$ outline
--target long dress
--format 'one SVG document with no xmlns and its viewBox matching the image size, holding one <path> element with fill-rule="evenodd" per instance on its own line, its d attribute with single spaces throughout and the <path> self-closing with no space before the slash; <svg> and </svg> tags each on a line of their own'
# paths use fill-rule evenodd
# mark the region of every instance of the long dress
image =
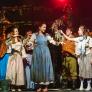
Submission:
<svg viewBox="0 0 92 92">
<path fill-rule="evenodd" d="M 7 67 L 6 78 L 7 79 L 11 80 L 11 84 L 14 85 L 18 85 L 16 86 L 23 85 L 24 85 L 24 72 L 23 61 L 23 57 L 26 57 L 25 48 L 24 50 L 23 46 L 21 42 L 16 42 L 18 43 L 11 44 L 11 46 L 12 52 L 10 57 L 9 58 Z"/>
<path fill-rule="evenodd" d="M 47 37 L 43 35 L 37 34 L 36 35 L 35 40 L 36 44 L 33 51 L 33 54 L 31 66 L 31 76 L 32 80 L 36 83 L 43 83 L 47 85 L 51 82 L 55 81 L 54 80 L 53 68 L 52 63 L 50 52 L 47 44 Z"/>
<path fill-rule="evenodd" d="M 80 56 L 78 57 L 79 71 L 79 77 L 88 78 L 92 78 L 92 66 L 91 62 L 92 58 L 92 51 L 91 53 L 90 48 L 92 48 L 92 38 L 88 36 L 86 38 L 84 37 L 78 37 L 74 40 L 77 41 L 76 46 L 76 54 Z"/>
<path fill-rule="evenodd" d="M 9 55 L 7 52 L 7 46 L 5 42 L 3 41 L 0 45 L 0 54 L 1 52 L 0 57 L 0 80 L 5 80 L 6 74 L 7 66 Z"/>
<path fill-rule="evenodd" d="M 0 80 L 5 80 L 6 76 L 7 65 L 9 56 L 10 55 L 6 53 L 1 59 L 0 57 Z"/>
</svg>

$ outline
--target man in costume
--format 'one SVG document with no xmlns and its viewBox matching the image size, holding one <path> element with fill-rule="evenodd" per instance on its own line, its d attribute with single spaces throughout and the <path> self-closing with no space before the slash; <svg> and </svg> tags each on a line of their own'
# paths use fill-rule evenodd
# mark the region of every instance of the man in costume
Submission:
<svg viewBox="0 0 92 92">
<path fill-rule="evenodd" d="M 75 83 L 75 82 L 77 78 L 77 63 L 75 55 L 75 43 L 72 41 L 65 39 L 64 40 L 62 43 L 62 51 L 63 55 L 64 59 L 63 57 L 62 68 L 62 81 L 63 85 L 62 83 L 62 88 L 68 88 L 70 85 L 70 88 L 75 89 L 76 88 Z M 69 37 L 73 38 L 72 32 L 72 28 L 67 28 L 66 31 L 66 35 Z M 71 83 L 73 84 L 68 84 Z"/>
</svg>

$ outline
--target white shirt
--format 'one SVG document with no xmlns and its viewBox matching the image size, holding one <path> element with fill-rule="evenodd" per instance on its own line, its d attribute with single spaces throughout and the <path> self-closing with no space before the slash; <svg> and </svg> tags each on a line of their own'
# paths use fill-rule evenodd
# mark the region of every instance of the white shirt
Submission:
<svg viewBox="0 0 92 92">
<path fill-rule="evenodd" d="M 84 54 L 88 54 L 90 49 L 89 48 L 89 47 L 92 43 L 89 41 L 91 41 L 91 37 L 89 36 L 83 36 L 75 38 L 74 37 L 76 47 L 75 48 L 75 54 L 77 55 Z"/>
</svg>

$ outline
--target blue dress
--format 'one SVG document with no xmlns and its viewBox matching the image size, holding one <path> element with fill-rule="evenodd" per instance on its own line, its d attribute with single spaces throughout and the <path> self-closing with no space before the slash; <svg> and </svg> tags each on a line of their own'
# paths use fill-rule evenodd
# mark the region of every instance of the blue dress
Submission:
<svg viewBox="0 0 92 92">
<path fill-rule="evenodd" d="M 7 65 L 9 56 L 9 54 L 5 54 L 1 59 L 0 57 L 0 80 L 5 80 L 6 76 Z"/>
<path fill-rule="evenodd" d="M 36 37 L 36 46 L 34 47 L 32 60 L 31 67 L 31 76 L 32 80 L 36 83 L 40 83 L 43 82 L 44 83 L 49 82 L 49 83 L 55 80 L 54 79 L 53 69 L 51 57 L 49 49 L 47 45 L 47 40 L 46 36 L 37 34 Z"/>
</svg>

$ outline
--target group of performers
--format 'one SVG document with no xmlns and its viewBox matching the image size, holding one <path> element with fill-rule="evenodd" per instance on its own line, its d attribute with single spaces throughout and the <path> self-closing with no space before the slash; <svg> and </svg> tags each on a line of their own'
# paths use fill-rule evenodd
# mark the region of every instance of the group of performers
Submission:
<svg viewBox="0 0 92 92">
<path fill-rule="evenodd" d="M 21 86 L 25 84 L 27 89 L 33 88 L 31 89 L 36 89 L 37 92 L 48 92 L 48 87 L 51 83 L 52 84 L 58 85 L 58 81 L 59 83 L 61 78 L 62 88 L 67 88 L 76 89 L 76 82 L 79 77 L 80 81 L 80 86 L 79 90 L 84 90 L 84 88 L 83 84 L 85 79 L 87 79 L 87 86 L 85 90 L 89 91 L 90 90 L 91 90 L 92 67 L 92 58 L 91 60 L 92 54 L 92 39 L 88 34 L 87 36 L 85 28 L 84 26 L 80 26 L 78 30 L 79 37 L 75 37 L 73 34 L 72 28 L 69 28 L 69 27 L 62 31 L 61 29 L 56 26 L 54 26 L 52 30 L 52 34 L 47 33 L 46 31 L 46 27 L 47 27 L 46 23 L 39 23 L 38 28 L 37 26 L 37 31 L 36 33 L 32 33 L 32 30 L 28 30 L 26 33 L 25 37 L 21 36 L 17 27 L 13 27 L 11 32 L 8 35 L 7 33 L 7 38 L 3 40 L 4 39 L 0 38 L 0 80 L 10 80 L 10 87 L 12 91 L 19 90 L 17 91 L 21 91 Z M 71 83 L 71 87 L 70 85 Z"/>
</svg>

